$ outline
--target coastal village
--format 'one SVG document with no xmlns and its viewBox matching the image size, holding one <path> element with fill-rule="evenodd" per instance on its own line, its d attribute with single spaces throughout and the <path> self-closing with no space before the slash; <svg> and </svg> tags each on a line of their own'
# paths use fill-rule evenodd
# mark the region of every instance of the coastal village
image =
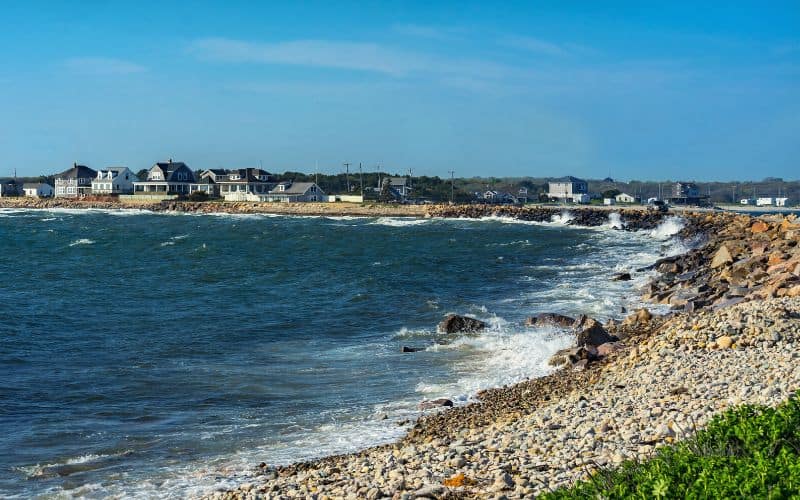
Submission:
<svg viewBox="0 0 800 500">
<path fill-rule="evenodd" d="M 588 180 L 572 176 L 548 179 L 536 189 L 530 182 L 523 182 L 513 190 L 495 188 L 489 182 L 485 190 L 467 191 L 460 189 L 456 200 L 455 179 L 450 179 L 449 200 L 446 187 L 438 197 L 418 192 L 412 176 L 378 175 L 375 185 L 365 186 L 362 172 L 352 184 L 348 171 L 345 192 L 327 192 L 315 181 L 298 181 L 282 178 L 261 168 L 215 169 L 193 170 L 183 161 L 174 161 L 170 158 L 137 173 L 126 167 L 108 167 L 97 170 L 77 163 L 59 174 L 41 177 L 52 182 L 21 182 L 15 177 L 0 179 L 0 197 L 59 198 L 130 201 L 159 201 L 186 199 L 194 201 L 217 200 L 232 202 L 275 202 L 296 203 L 319 202 L 344 202 L 361 203 L 368 201 L 409 204 L 425 204 L 441 202 L 523 205 L 530 203 L 553 203 L 583 205 L 713 206 L 715 202 L 709 193 L 704 195 L 696 183 L 681 181 L 658 185 L 658 192 L 644 197 L 642 187 L 630 193 L 616 188 L 592 191 Z M 798 201 L 781 194 L 779 187 L 777 196 L 757 196 L 754 188 L 752 196 L 737 198 L 734 188 L 729 204 L 760 207 L 790 207 Z M 617 185 L 612 178 L 605 178 L 602 185 Z"/>
</svg>

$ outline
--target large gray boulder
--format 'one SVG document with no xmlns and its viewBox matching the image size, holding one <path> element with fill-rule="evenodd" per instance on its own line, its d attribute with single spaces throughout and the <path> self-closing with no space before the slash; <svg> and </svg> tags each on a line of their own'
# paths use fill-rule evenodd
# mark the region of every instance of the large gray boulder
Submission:
<svg viewBox="0 0 800 500">
<path fill-rule="evenodd" d="M 442 333 L 471 333 L 483 331 L 486 327 L 486 323 L 474 318 L 453 314 L 449 314 L 438 325 L 438 331 Z"/>
</svg>

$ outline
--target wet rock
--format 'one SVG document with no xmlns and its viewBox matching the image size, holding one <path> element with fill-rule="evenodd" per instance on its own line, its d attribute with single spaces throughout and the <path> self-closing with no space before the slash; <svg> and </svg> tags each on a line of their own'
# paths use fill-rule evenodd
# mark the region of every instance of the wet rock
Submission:
<svg viewBox="0 0 800 500">
<path fill-rule="evenodd" d="M 618 342 L 609 342 L 597 346 L 597 355 L 602 358 L 610 355 L 614 353 L 618 352 L 623 349 L 623 345 Z"/>
<path fill-rule="evenodd" d="M 596 346 L 613 341 L 617 339 L 608 334 L 598 321 L 585 315 L 580 315 L 575 321 L 573 325 L 576 336 L 576 345 L 581 346 L 587 345 Z"/>
<path fill-rule="evenodd" d="M 402 354 L 403 353 L 412 353 L 422 351 L 424 351 L 424 348 L 411 347 L 407 346 L 403 346 L 401 349 Z"/>
<path fill-rule="evenodd" d="M 612 279 L 614 281 L 630 281 L 632 278 L 631 274 L 627 272 L 626 272 L 615 275 Z"/>
<path fill-rule="evenodd" d="M 423 410 L 436 408 L 443 407 L 453 407 L 453 403 L 451 400 L 444 398 L 439 399 L 424 401 L 418 404 L 418 409 Z"/>
<path fill-rule="evenodd" d="M 541 313 L 534 317 L 527 318 L 525 325 L 529 327 L 561 327 L 565 328 L 570 327 L 575 323 L 575 319 L 571 317 L 555 313 Z"/>
<path fill-rule="evenodd" d="M 438 331 L 444 333 L 471 333 L 483 331 L 486 327 L 486 323 L 480 320 L 474 318 L 453 314 L 451 314 L 446 316 L 438 326 Z"/>
</svg>

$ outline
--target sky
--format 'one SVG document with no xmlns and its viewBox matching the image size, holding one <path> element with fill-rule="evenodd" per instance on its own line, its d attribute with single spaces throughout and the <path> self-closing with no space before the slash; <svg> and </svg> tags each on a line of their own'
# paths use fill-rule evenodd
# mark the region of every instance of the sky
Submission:
<svg viewBox="0 0 800 500">
<path fill-rule="evenodd" d="M 740 2 L 467 2 L 344 2 L 257 2 L 45 1 L 4 2 L 0 9 L 0 175 L 37 175 L 65 171 L 74 161 L 96 168 L 121 164 L 135 171 L 171 157 L 196 169 L 259 166 L 271 171 L 339 172 L 344 161 L 373 170 L 444 176 L 574 176 L 617 179 L 758 180 L 767 176 L 800 179 L 800 1 Z"/>
</svg>

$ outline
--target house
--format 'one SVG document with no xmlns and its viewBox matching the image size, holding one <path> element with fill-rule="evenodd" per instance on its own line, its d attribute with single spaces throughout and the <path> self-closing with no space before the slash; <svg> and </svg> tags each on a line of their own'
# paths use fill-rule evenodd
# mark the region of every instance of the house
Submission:
<svg viewBox="0 0 800 500">
<path fill-rule="evenodd" d="M 54 194 L 54 190 L 52 186 L 48 184 L 44 183 L 24 183 L 23 186 L 24 196 L 29 197 L 52 197 Z"/>
<path fill-rule="evenodd" d="M 132 194 L 134 190 L 133 183 L 139 181 L 138 177 L 130 170 L 126 167 L 111 167 L 99 170 L 92 184 L 92 194 L 96 195 L 121 194 Z"/>
<path fill-rule="evenodd" d="M 188 194 L 191 192 L 190 188 L 192 184 L 197 184 L 197 180 L 193 171 L 183 162 L 174 162 L 171 158 L 166 162 L 159 162 L 155 164 L 149 169 L 146 180 L 133 182 L 134 190 L 134 194 L 159 195 L 180 194 L 178 195 Z"/>
<path fill-rule="evenodd" d="M 772 197 L 761 197 L 756 200 L 756 205 L 759 206 L 771 206 L 775 203 Z"/>
<path fill-rule="evenodd" d="M 0 197 L 10 197 L 23 196 L 24 194 L 22 184 L 17 182 L 16 177 L 12 179 L 5 179 L 0 182 Z"/>
<path fill-rule="evenodd" d="M 676 182 L 673 187 L 669 202 L 675 205 L 705 205 L 708 201 L 709 196 L 700 195 L 699 189 L 696 184 L 688 182 Z"/>
<path fill-rule="evenodd" d="M 412 190 L 410 180 L 406 177 L 388 177 L 389 183 L 390 188 L 397 192 L 401 199 L 404 200 L 408 198 L 411 194 Z"/>
<path fill-rule="evenodd" d="M 55 197 L 76 197 L 90 195 L 92 192 L 92 181 L 97 177 L 97 171 L 85 166 L 74 163 L 72 168 L 56 176 L 55 181 Z"/>
<path fill-rule="evenodd" d="M 785 197 L 779 197 L 775 198 L 775 205 L 779 207 L 784 207 L 789 206 L 789 198 Z"/>
<path fill-rule="evenodd" d="M 261 201 L 276 202 L 308 202 L 327 201 L 327 197 L 323 191 L 313 182 L 301 182 L 283 181 L 274 186 L 268 193 L 251 195 L 250 198 L 255 197 Z"/>
<path fill-rule="evenodd" d="M 567 176 L 562 178 L 556 179 L 548 183 L 548 197 L 557 200 L 567 202 L 581 203 L 588 202 L 588 183 L 581 179 L 571 176 Z"/>
<path fill-rule="evenodd" d="M 619 193 L 615 198 L 616 202 L 623 203 L 636 203 L 640 202 L 640 198 L 626 193 Z"/>
<path fill-rule="evenodd" d="M 503 192 L 491 190 L 482 193 L 483 201 L 487 203 L 502 204 L 515 204 L 519 202 L 518 199 L 511 194 L 507 192 Z"/>
<path fill-rule="evenodd" d="M 521 187 L 518 192 L 517 198 L 519 202 L 520 203 L 524 204 L 528 203 L 528 188 L 526 187 Z"/>
<path fill-rule="evenodd" d="M 244 168 L 227 171 L 226 174 L 221 176 L 216 172 L 211 173 L 214 177 L 214 192 L 228 201 L 245 201 L 248 194 L 260 195 L 269 193 L 276 184 L 274 181 L 274 176 L 268 172 L 257 168 Z M 211 174 L 205 177 L 211 182 Z"/>
<path fill-rule="evenodd" d="M 740 204 L 743 205 L 755 205 L 756 201 L 757 200 L 749 198 L 745 198 L 740 200 Z"/>
<path fill-rule="evenodd" d="M 611 206 L 616 204 L 616 199 L 614 198 L 604 198 L 603 200 L 603 204 L 607 206 Z"/>
</svg>

